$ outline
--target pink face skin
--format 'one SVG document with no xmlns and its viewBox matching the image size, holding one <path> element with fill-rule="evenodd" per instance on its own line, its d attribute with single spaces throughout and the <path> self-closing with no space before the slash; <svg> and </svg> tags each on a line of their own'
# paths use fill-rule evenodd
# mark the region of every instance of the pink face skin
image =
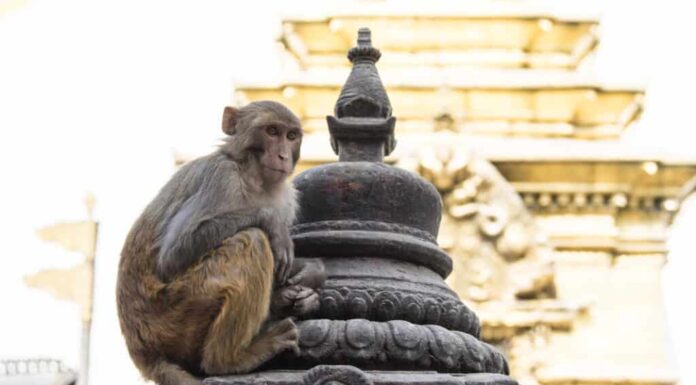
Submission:
<svg viewBox="0 0 696 385">
<path fill-rule="evenodd" d="M 262 177 L 267 184 L 275 184 L 282 183 L 292 172 L 296 162 L 299 157 L 299 153 L 302 137 L 302 132 L 300 128 L 288 125 L 280 121 L 275 122 L 271 122 L 264 126 L 259 128 L 259 133 L 264 144 L 264 150 L 260 159 Z"/>
</svg>

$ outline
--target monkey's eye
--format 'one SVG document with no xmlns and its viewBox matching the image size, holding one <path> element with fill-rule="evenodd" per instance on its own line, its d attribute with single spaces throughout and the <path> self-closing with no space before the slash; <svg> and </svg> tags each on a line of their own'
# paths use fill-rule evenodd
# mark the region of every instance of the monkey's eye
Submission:
<svg viewBox="0 0 696 385">
<path fill-rule="evenodd" d="M 297 132 L 294 131 L 290 131 L 287 135 L 287 139 L 292 140 L 293 140 L 297 139 L 298 135 Z"/>
<path fill-rule="evenodd" d="M 271 136 L 275 136 L 279 135 L 279 131 L 276 125 L 271 125 L 266 128 L 267 133 Z"/>
</svg>

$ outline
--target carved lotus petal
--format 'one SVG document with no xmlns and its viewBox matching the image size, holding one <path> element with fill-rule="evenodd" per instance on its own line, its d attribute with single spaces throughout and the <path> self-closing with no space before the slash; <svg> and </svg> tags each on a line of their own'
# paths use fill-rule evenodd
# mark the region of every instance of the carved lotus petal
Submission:
<svg viewBox="0 0 696 385">
<path fill-rule="evenodd" d="M 311 348 L 320 345 L 326 341 L 331 328 L 329 320 L 314 320 L 316 321 L 306 322 L 304 327 L 300 330 L 300 343 L 302 347 Z"/>
<path fill-rule="evenodd" d="M 374 324 L 367 320 L 363 319 L 354 319 L 352 320 L 346 321 L 345 332 L 345 339 L 348 345 L 357 349 L 364 349 L 369 347 L 376 342 L 376 332 L 374 328 Z"/>
<path fill-rule="evenodd" d="M 425 314 L 425 323 L 432 324 L 438 324 L 441 316 L 441 310 L 440 306 L 437 301 L 431 298 L 426 298 L 424 302 Z"/>
<path fill-rule="evenodd" d="M 346 298 L 346 311 L 350 318 L 367 318 L 369 310 L 372 304 L 372 299 L 368 292 L 363 290 L 357 290 L 349 293 Z"/>
<path fill-rule="evenodd" d="M 434 338 L 430 340 L 430 350 L 435 357 L 448 369 L 454 368 L 458 367 L 459 359 L 462 353 L 458 347 L 457 340 L 454 336 L 453 333 L 440 326 L 434 325 L 428 325 L 427 328 L 433 334 Z"/>
<path fill-rule="evenodd" d="M 410 321 L 416 323 L 420 323 L 423 317 L 423 313 L 422 300 L 419 300 L 419 298 L 413 295 L 407 295 L 403 298 L 401 306 L 405 310 L 403 315 L 405 320 Z"/>
<path fill-rule="evenodd" d="M 421 329 L 408 322 L 399 320 L 397 320 L 388 322 L 395 343 L 399 346 L 406 349 L 413 349 L 423 342 L 425 337 Z"/>
<path fill-rule="evenodd" d="M 391 320 L 395 318 L 398 310 L 399 300 L 394 293 L 387 292 L 381 292 L 375 296 L 374 302 L 376 319 L 386 321 Z"/>
<path fill-rule="evenodd" d="M 336 290 L 330 289 L 324 289 L 322 293 L 321 300 L 321 308 L 323 313 L 328 317 L 334 319 L 338 319 L 342 318 L 343 309 L 345 309 L 344 302 L 344 298 L 342 294 Z"/>
</svg>

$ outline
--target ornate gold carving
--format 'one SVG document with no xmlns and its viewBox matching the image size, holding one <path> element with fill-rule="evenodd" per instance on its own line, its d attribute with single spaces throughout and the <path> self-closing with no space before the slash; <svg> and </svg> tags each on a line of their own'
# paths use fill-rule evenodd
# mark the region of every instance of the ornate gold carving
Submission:
<svg viewBox="0 0 696 385">
<path fill-rule="evenodd" d="M 339 54 L 348 49 L 356 30 L 368 25 L 372 30 L 378 45 L 390 50 L 382 65 L 387 69 L 419 65 L 423 67 L 445 66 L 449 68 L 468 69 L 474 67 L 499 68 L 576 68 L 593 49 L 597 41 L 597 18 L 593 15 L 568 18 L 567 14 L 559 15 L 547 10 L 515 15 L 510 13 L 508 8 L 489 3 L 485 6 L 487 18 L 474 17 L 476 5 L 451 3 L 444 8 L 430 3 L 426 6 L 400 6 L 398 13 L 387 4 L 372 3 L 368 12 L 362 7 L 350 10 L 343 14 L 328 14 L 321 17 L 297 17 L 284 20 L 280 41 L 287 52 L 304 69 L 346 66 L 345 58 Z"/>
<path fill-rule="evenodd" d="M 522 298 L 542 298 L 554 296 L 553 272 L 550 257 L 551 250 L 515 190 L 489 162 L 466 151 L 457 150 L 447 145 L 429 147 L 420 151 L 410 167 L 406 161 L 403 165 L 419 173 L 434 184 L 442 194 L 445 206 L 439 241 L 441 246 L 453 254 L 455 270 L 450 279 L 454 289 L 469 299 L 479 302 L 495 300 L 509 301 Z"/>
<path fill-rule="evenodd" d="M 496 73 L 478 76 L 476 82 L 455 73 L 442 84 L 440 72 L 423 73 L 429 69 L 419 69 L 411 75 L 390 76 L 388 71 L 384 75 L 384 84 L 395 112 L 408 110 L 408 114 L 399 115 L 399 136 L 403 139 L 404 135 L 428 133 L 444 128 L 454 132 L 503 137 L 513 136 L 588 139 L 616 138 L 639 117 L 643 107 L 643 92 L 636 88 L 619 89 L 607 87 L 571 74 L 541 72 L 532 77 L 518 74 L 513 76 Z M 262 81 L 236 84 L 235 99 L 246 101 L 269 99 L 279 100 L 297 112 L 307 133 L 326 133 L 326 111 L 332 110 L 332 104 L 340 92 L 340 84 L 333 78 L 343 78 L 345 74 L 332 76 L 299 75 L 281 83 Z M 563 85 L 548 90 L 539 79 L 560 78 Z M 504 85 L 500 84 L 500 77 L 510 78 Z M 444 106 L 450 116 L 442 116 Z M 288 85 L 292 85 L 293 92 L 286 92 Z M 433 126 L 434 116 L 438 124 Z"/>
</svg>

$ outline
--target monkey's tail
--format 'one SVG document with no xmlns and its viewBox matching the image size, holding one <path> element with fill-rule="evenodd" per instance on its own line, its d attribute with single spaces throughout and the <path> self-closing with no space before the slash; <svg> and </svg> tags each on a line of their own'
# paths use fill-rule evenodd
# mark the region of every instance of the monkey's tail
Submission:
<svg viewBox="0 0 696 385">
<path fill-rule="evenodd" d="M 194 376 L 177 365 L 163 360 L 160 360 L 152 369 L 150 376 L 157 384 L 162 385 L 201 385 L 203 380 Z"/>
</svg>

